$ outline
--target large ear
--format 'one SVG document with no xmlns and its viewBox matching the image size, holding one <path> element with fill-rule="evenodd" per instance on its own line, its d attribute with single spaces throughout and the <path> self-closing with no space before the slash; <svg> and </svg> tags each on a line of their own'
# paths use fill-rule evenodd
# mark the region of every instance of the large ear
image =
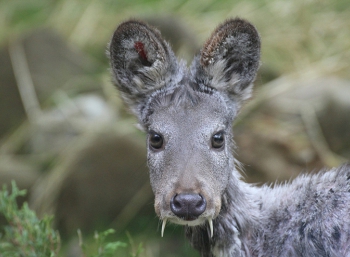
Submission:
<svg viewBox="0 0 350 257">
<path fill-rule="evenodd" d="M 161 37 L 159 31 L 140 21 L 135 20 L 131 20 L 120 24 L 114 33 L 109 46 L 109 53 L 112 72 L 117 87 L 121 92 L 124 99 L 136 115 L 140 116 L 140 111 L 151 93 L 167 85 L 173 84 L 176 79 L 175 73 L 176 73 L 178 64 L 176 58 L 168 45 Z"/>
<path fill-rule="evenodd" d="M 195 59 L 192 68 L 192 73 L 194 77 L 195 85 L 200 88 L 204 87 L 203 91 L 207 87 L 216 89 L 220 91 L 224 91 L 232 99 L 236 101 L 241 101 L 250 97 L 253 85 L 252 84 L 256 76 L 257 71 L 259 67 L 260 53 L 260 37 L 255 27 L 248 22 L 241 19 L 238 18 L 229 20 L 218 26 L 204 46 L 199 57 Z"/>
</svg>

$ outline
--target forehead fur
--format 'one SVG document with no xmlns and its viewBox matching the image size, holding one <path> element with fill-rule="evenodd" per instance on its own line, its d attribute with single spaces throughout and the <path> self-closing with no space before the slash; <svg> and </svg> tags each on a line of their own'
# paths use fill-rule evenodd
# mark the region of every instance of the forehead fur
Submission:
<svg viewBox="0 0 350 257">
<path fill-rule="evenodd" d="M 185 85 L 180 85 L 170 90 L 160 90 L 153 95 L 143 111 L 143 115 L 146 119 L 142 121 L 146 124 L 146 126 L 150 125 L 148 117 L 158 110 L 167 110 L 172 109 L 179 113 L 183 113 L 188 110 L 193 109 L 202 104 L 206 107 L 201 110 L 207 111 L 209 117 L 209 112 L 214 113 L 218 113 L 218 112 L 227 114 L 223 118 L 230 122 L 231 122 L 234 116 L 230 114 L 236 113 L 232 109 L 234 108 L 228 99 L 227 99 L 215 89 L 209 88 L 198 90 L 197 85 L 191 86 L 187 84 Z"/>
</svg>

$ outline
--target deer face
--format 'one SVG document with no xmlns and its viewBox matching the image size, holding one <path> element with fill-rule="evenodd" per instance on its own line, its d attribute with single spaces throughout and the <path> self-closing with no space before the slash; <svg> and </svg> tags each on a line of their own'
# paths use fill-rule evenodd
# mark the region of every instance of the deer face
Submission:
<svg viewBox="0 0 350 257">
<path fill-rule="evenodd" d="M 137 117 L 140 123 L 148 134 L 147 144 L 148 148 L 148 163 L 150 170 L 150 180 L 155 196 L 155 211 L 163 221 L 163 229 L 166 220 L 179 224 L 194 226 L 202 224 L 208 220 L 212 228 L 212 220 L 218 216 L 221 208 L 222 195 L 232 174 L 234 160 L 232 156 L 232 139 L 231 124 L 243 101 L 249 97 L 259 64 L 260 42 L 258 34 L 252 25 L 242 19 L 234 19 L 226 22 L 218 27 L 203 47 L 200 56 L 195 58 L 189 70 L 183 63 L 177 61 L 167 43 L 162 40 L 158 31 L 139 21 L 129 21 L 121 24 L 114 33 L 110 46 L 111 65 L 117 88 L 121 91 L 123 98 Z"/>
<path fill-rule="evenodd" d="M 219 213 L 221 206 L 221 195 L 226 186 L 232 169 L 231 156 L 231 125 L 232 119 L 225 102 L 219 95 L 213 95 L 192 91 L 190 96 L 185 95 L 186 92 L 175 92 L 175 94 L 184 94 L 177 97 L 184 99 L 176 99 L 177 103 L 169 102 L 166 98 L 155 106 L 149 118 L 148 133 L 148 163 L 150 170 L 151 185 L 155 194 L 155 211 L 162 220 L 166 219 L 176 224 L 198 225 L 209 219 L 215 218 Z"/>
</svg>

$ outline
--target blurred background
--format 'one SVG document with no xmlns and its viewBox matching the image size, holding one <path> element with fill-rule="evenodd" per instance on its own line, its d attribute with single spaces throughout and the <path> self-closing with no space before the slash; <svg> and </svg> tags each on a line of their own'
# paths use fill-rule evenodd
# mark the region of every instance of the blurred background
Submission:
<svg viewBox="0 0 350 257">
<path fill-rule="evenodd" d="M 142 243 L 142 256 L 199 256 L 184 238 L 183 228 L 170 225 L 166 227 L 164 238 L 160 238 L 160 224 L 153 210 L 153 195 L 150 188 L 146 163 L 145 135 L 135 128 L 136 121 L 125 108 L 111 82 L 106 54 L 107 45 L 114 30 L 120 22 L 131 17 L 144 20 L 158 28 L 179 57 L 190 62 L 215 27 L 226 19 L 238 16 L 252 22 L 260 32 L 262 43 L 262 58 L 253 99 L 244 106 L 234 126 L 234 131 L 237 147 L 235 155 L 243 164 L 242 172 L 246 181 L 260 184 L 289 180 L 300 173 L 338 165 L 350 159 L 350 4 L 347 0 L 297 0 L 293 1 L 275 0 L 255 0 L 235 1 L 213 0 L 196 1 L 184 0 L 138 0 L 0 0 L 0 184 L 7 184 L 14 179 L 20 188 L 28 189 L 27 201 L 39 216 L 53 214 L 55 226 L 60 232 L 63 241 L 62 256 L 80 257 L 76 231 L 79 227 L 88 242 L 95 231 L 114 227 L 118 240 L 130 242 L 132 251 L 137 251 Z M 122 255 L 130 256 L 130 248 Z"/>
</svg>

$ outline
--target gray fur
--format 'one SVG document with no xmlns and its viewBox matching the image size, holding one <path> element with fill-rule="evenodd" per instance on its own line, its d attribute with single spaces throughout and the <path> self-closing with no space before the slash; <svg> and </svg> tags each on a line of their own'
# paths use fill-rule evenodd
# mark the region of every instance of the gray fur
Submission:
<svg viewBox="0 0 350 257">
<path fill-rule="evenodd" d="M 158 30 L 150 27 L 142 22 L 135 20 L 130 20 L 119 25 L 112 38 L 109 48 L 109 54 L 111 62 L 111 69 L 118 89 L 122 92 L 122 96 L 129 105 L 134 113 L 142 120 L 139 115 L 150 94 L 156 90 L 161 88 L 168 87 L 168 85 L 176 85 L 182 77 L 181 69 L 184 69 L 183 64 L 179 64 L 168 44 L 162 39 Z M 144 44 L 144 50 L 147 55 L 147 60 L 142 59 L 135 48 L 137 42 Z"/>
<path fill-rule="evenodd" d="M 311 176 L 300 176 L 289 184 L 258 187 L 244 183 L 235 167 L 236 161 L 232 154 L 234 146 L 231 125 L 245 99 L 250 97 L 253 82 L 259 66 L 260 50 L 260 38 L 255 28 L 246 21 L 236 18 L 225 22 L 216 29 L 187 71 L 185 64 L 177 61 L 167 43 L 162 40 L 158 31 L 141 22 L 132 20 L 122 23 L 114 33 L 110 46 L 110 54 L 113 77 L 126 102 L 138 117 L 140 123 L 148 134 L 148 162 L 151 184 L 155 197 L 155 210 L 160 219 L 186 226 L 186 235 L 203 257 L 258 256 L 350 256 L 350 164 Z M 205 210 L 194 218 L 182 217 L 175 213 L 171 206 L 174 197 L 183 194 L 196 194 L 205 199 Z M 212 141 L 217 132 L 222 133 L 225 141 L 222 147 L 215 148 Z M 163 139 L 161 147 L 155 149 L 152 137 L 155 133 Z M 213 219 L 214 230 L 211 238 L 209 223 Z M 142 42 L 143 50 L 138 46 L 135 42 Z"/>
</svg>

